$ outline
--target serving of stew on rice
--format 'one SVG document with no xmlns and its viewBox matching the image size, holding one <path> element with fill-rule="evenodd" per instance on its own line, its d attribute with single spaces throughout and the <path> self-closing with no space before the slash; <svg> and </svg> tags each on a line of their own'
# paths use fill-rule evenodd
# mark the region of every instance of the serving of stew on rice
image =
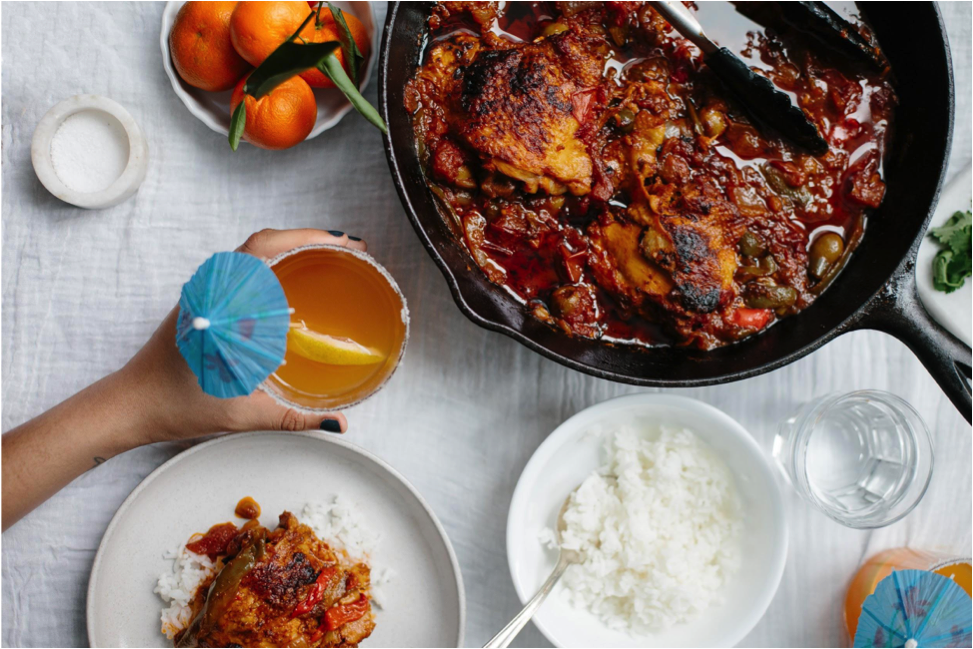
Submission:
<svg viewBox="0 0 973 649">
<path fill-rule="evenodd" d="M 201 582 L 190 602 L 190 624 L 174 633 L 175 647 L 355 647 L 370 635 L 375 627 L 370 594 L 370 567 L 362 562 L 349 560 L 344 553 L 336 551 L 314 533 L 313 529 L 285 510 L 280 516 L 278 527 L 271 532 L 254 517 L 239 528 L 232 521 L 212 526 L 207 533 L 195 536 L 185 547 L 194 554 L 207 556 L 215 565 L 212 574 Z"/>
<path fill-rule="evenodd" d="M 889 68 L 850 61 L 781 21 L 774 3 L 735 3 L 735 10 L 755 26 L 734 49 L 746 63 L 791 96 L 828 142 L 828 153 L 816 156 L 753 123 L 702 61 L 700 50 L 678 35 L 654 10 L 642 2 L 441 2 L 433 5 L 420 67 L 406 89 L 405 108 L 412 114 L 419 159 L 446 222 L 480 269 L 540 319 L 571 334 L 613 343 L 694 345 L 705 350 L 746 338 L 809 306 L 836 276 L 864 234 L 867 214 L 883 200 L 882 159 L 890 133 L 896 101 Z M 865 22 L 856 19 L 856 28 L 879 50 Z M 713 2 L 697 10 L 702 20 Z"/>
</svg>

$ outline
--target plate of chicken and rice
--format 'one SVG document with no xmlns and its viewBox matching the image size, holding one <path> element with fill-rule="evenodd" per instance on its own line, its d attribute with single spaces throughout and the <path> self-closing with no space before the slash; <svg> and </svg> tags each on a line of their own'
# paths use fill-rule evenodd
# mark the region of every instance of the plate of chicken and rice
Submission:
<svg viewBox="0 0 973 649">
<path fill-rule="evenodd" d="M 447 536 L 428 504 L 395 469 L 363 449 L 317 432 L 227 435 L 188 449 L 154 471 L 127 498 L 110 523 L 95 558 L 88 589 L 87 622 L 90 646 L 190 647 L 195 646 L 463 646 L 465 599 L 459 567 Z"/>
</svg>

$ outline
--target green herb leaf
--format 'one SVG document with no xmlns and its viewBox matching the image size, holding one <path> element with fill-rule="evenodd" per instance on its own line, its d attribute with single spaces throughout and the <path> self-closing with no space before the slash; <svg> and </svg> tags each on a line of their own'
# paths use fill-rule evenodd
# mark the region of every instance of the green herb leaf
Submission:
<svg viewBox="0 0 973 649">
<path fill-rule="evenodd" d="M 378 112 L 360 93 L 335 57 L 329 56 L 319 63 L 318 68 L 334 82 L 337 88 L 341 90 L 360 114 L 368 121 L 381 130 L 383 134 L 388 132 L 386 126 Z"/>
<path fill-rule="evenodd" d="M 964 242 L 968 245 L 970 240 L 971 230 L 973 226 L 973 213 L 969 212 L 956 212 L 943 226 L 931 229 L 930 233 L 944 245 L 955 248 L 963 246 Z"/>
<path fill-rule="evenodd" d="M 258 100 L 285 81 L 305 71 L 319 66 L 323 59 L 332 58 L 331 54 L 341 45 L 336 40 L 323 43 L 308 43 L 286 42 L 279 46 L 249 77 L 243 90 Z"/>
<path fill-rule="evenodd" d="M 231 120 L 229 132 L 229 142 L 232 150 L 236 152 L 241 138 L 244 132 L 246 123 L 246 110 L 245 101 L 242 100 L 234 111 Z"/>
<path fill-rule="evenodd" d="M 361 94 L 333 53 L 340 47 L 345 48 L 345 58 L 356 75 L 364 58 L 354 42 L 340 9 L 329 4 L 333 16 L 340 27 L 339 34 L 340 41 L 331 41 L 324 43 L 308 43 L 298 37 L 304 29 L 318 14 L 323 4 L 319 2 L 315 10 L 311 11 L 294 34 L 283 43 L 259 66 L 249 76 L 243 88 L 244 92 L 259 100 L 283 82 L 311 68 L 319 69 L 334 82 L 337 88 L 343 92 L 353 106 L 371 123 L 386 133 L 386 125 L 377 111 Z M 237 145 L 245 124 L 245 109 L 239 124 L 235 122 L 238 110 L 231 121 L 231 144 L 234 148 L 234 132 L 240 130 L 235 140 Z"/>
<path fill-rule="evenodd" d="M 359 71 L 365 59 L 358 47 L 343 15 L 342 10 L 330 2 L 327 3 L 336 24 L 339 28 L 338 33 L 344 58 L 348 65 L 348 75 L 353 82 L 357 87 L 359 76 Z"/>
<path fill-rule="evenodd" d="M 318 2 L 316 10 L 312 10 L 293 34 L 284 41 L 289 42 L 294 41 L 311 21 L 312 19 L 316 19 L 322 2 Z M 306 42 L 302 37 L 301 42 Z"/>
<path fill-rule="evenodd" d="M 933 261 L 933 281 L 935 289 L 949 293 L 963 286 L 966 278 L 970 277 L 973 270 L 973 244 L 970 239 L 973 232 L 973 213 L 957 211 L 943 226 L 930 229 L 929 235 L 938 240 L 943 249 L 936 256 Z"/>
</svg>

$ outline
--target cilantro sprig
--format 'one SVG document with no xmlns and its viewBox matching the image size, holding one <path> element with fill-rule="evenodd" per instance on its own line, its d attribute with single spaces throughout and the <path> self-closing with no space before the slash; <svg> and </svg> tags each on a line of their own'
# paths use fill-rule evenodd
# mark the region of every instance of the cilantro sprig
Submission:
<svg viewBox="0 0 973 649">
<path fill-rule="evenodd" d="M 973 213 L 957 211 L 941 227 L 931 228 L 929 234 L 940 243 L 941 249 L 933 260 L 933 281 L 935 289 L 948 293 L 952 292 L 963 286 L 966 278 L 971 277 L 971 261 L 973 261 L 973 245 L 971 245 L 971 232 L 973 232 Z"/>
</svg>

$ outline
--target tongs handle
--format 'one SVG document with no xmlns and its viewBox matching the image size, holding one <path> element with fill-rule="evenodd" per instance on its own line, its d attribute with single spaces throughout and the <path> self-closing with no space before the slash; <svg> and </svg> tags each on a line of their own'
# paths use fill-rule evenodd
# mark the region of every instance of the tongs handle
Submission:
<svg viewBox="0 0 973 649">
<path fill-rule="evenodd" d="M 700 24 L 680 1 L 656 0 L 649 3 L 660 15 L 682 35 L 702 50 L 705 62 L 720 79 L 741 106 L 746 108 L 751 117 L 758 123 L 772 128 L 788 139 L 805 148 L 815 155 L 822 155 L 828 151 L 828 144 L 802 110 L 791 102 L 790 96 L 778 90 L 770 80 L 752 71 L 743 61 L 727 48 L 719 47 L 705 35 Z"/>
<path fill-rule="evenodd" d="M 705 62 L 737 101 L 759 125 L 769 126 L 786 138 L 816 155 L 822 155 L 828 152 L 829 146 L 816 127 L 799 107 L 793 104 L 789 95 L 777 89 L 771 80 L 751 70 L 746 63 L 724 46 L 705 58 Z"/>
<path fill-rule="evenodd" d="M 885 68 L 887 64 L 876 48 L 850 23 L 823 2 L 801 2 L 778 2 L 782 19 L 793 28 L 811 36 L 827 47 L 843 55 L 865 63 L 879 70 Z"/>
</svg>

